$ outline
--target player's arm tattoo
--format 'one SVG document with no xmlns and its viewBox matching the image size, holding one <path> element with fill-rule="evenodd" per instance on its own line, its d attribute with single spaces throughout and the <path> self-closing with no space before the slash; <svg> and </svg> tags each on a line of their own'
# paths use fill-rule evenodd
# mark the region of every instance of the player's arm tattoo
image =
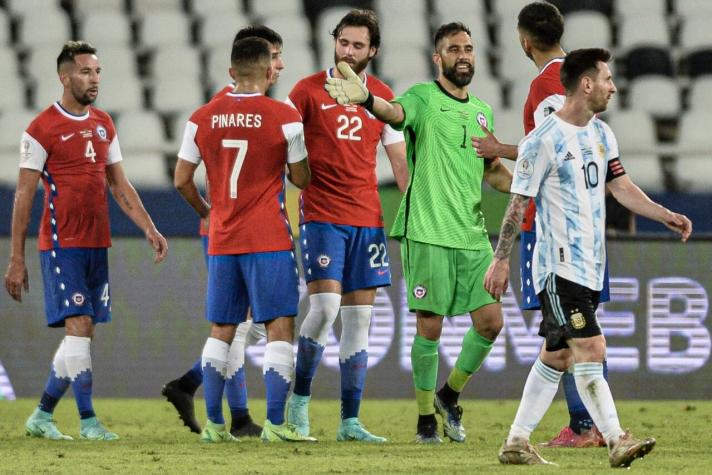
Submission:
<svg viewBox="0 0 712 475">
<path fill-rule="evenodd" d="M 119 191 L 119 196 L 121 200 L 125 206 L 126 210 L 129 211 L 133 210 L 133 207 L 128 197 L 123 191 Z"/>
<path fill-rule="evenodd" d="M 517 194 L 512 194 L 503 220 L 497 245 L 494 257 L 501 260 L 508 260 L 514 245 L 515 239 L 519 233 L 521 221 L 529 198 L 525 196 Z"/>
</svg>

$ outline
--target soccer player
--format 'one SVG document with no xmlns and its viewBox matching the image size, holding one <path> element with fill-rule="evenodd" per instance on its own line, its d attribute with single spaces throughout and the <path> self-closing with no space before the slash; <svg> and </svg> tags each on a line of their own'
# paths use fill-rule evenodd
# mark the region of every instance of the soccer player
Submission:
<svg viewBox="0 0 712 475">
<path fill-rule="evenodd" d="M 404 132 L 408 149 L 409 184 L 390 234 L 400 240 L 404 275 L 407 287 L 409 309 L 416 311 L 417 331 L 412 347 L 411 360 L 419 415 L 416 440 L 420 443 L 440 443 L 435 416 L 436 410 L 442 417 L 446 437 L 457 442 L 464 442 L 466 434 L 461 422 L 462 409 L 458 404 L 458 397 L 468 380 L 482 365 L 503 325 L 501 305 L 482 288 L 485 272 L 492 258 L 492 250 L 481 209 L 481 187 L 483 179 L 497 190 L 508 193 L 512 174 L 497 160 L 484 160 L 477 156 L 470 142 L 471 135 L 484 135 L 483 127 L 494 128 L 491 106 L 467 92 L 475 71 L 474 49 L 469 29 L 463 23 L 450 23 L 441 26 L 435 34 L 433 60 L 439 71 L 437 81 L 413 85 L 392 103 L 369 92 L 357 76 L 351 73 L 347 65 L 339 65 L 347 80 L 330 79 L 326 87 L 340 104 L 359 103 L 381 120 Z M 473 325 L 464 336 L 461 352 L 444 388 L 436 394 L 439 340 L 444 316 L 458 315 L 469 312 Z"/>
<path fill-rule="evenodd" d="M 523 51 L 536 65 L 539 73 L 532 83 L 524 108 L 524 129 L 525 135 L 539 125 L 553 112 L 560 109 L 564 102 L 565 92 L 560 79 L 560 70 L 565 54 L 560 44 L 564 29 L 564 18 L 553 4 L 541 2 L 535 2 L 525 6 L 520 12 L 518 18 L 518 32 Z M 605 441 L 595 426 L 578 393 L 573 374 L 567 371 L 563 376 L 564 390 L 570 418 L 569 424 L 547 443 L 547 447 L 565 447 L 580 448 L 605 446 Z M 520 253 L 520 274 L 522 294 L 520 305 L 523 310 L 540 310 L 540 303 L 533 286 L 532 273 L 532 258 L 536 240 L 535 207 L 534 200 L 530 200 L 521 226 Z M 486 130 L 485 136 L 472 138 L 473 145 L 481 156 L 488 158 L 500 157 L 516 160 L 518 154 L 516 145 L 501 144 L 492 133 Z M 607 270 L 599 302 L 609 302 L 609 280 Z M 607 364 L 604 358 L 604 375 L 607 379 Z"/>
<path fill-rule="evenodd" d="M 293 108 L 264 96 L 272 80 L 270 43 L 261 38 L 249 37 L 233 43 L 231 73 L 236 82 L 234 91 L 216 99 L 194 112 L 186 126 L 175 175 L 175 186 L 203 220 L 210 215 L 208 280 L 206 317 L 213 324 L 202 354 L 202 365 L 208 421 L 201 434 L 203 442 L 228 442 L 236 439 L 225 428 L 222 410 L 222 397 L 227 377 L 244 364 L 244 348 L 234 341 L 237 326 L 245 321 L 248 307 L 252 309 L 253 321 L 266 325 L 268 342 L 265 350 L 263 371 L 266 388 L 267 416 L 261 436 L 264 441 L 306 441 L 315 439 L 299 435 L 284 419 L 284 408 L 294 368 L 293 346 L 294 320 L 298 305 L 298 273 L 289 223 L 284 204 L 285 164 L 289 170 L 289 178 L 297 187 L 304 188 L 310 179 L 300 117 Z M 209 184 L 210 205 L 201 197 L 193 180 L 194 171 L 201 161 L 205 162 Z"/>
<path fill-rule="evenodd" d="M 195 416 L 194 405 L 194 394 L 203 381 L 201 357 L 194 364 L 184 375 L 165 384 L 161 392 L 175 407 L 184 423 L 192 432 L 201 433 L 201 428 Z M 226 376 L 226 395 L 231 415 L 231 434 L 236 437 L 247 436 L 258 437 L 263 428 L 253 422 L 248 409 L 245 370 L 242 366 L 234 369 L 234 373 Z M 239 30 L 232 43 L 251 36 L 267 40 L 270 44 L 273 73 L 270 86 L 276 83 L 284 66 L 282 55 L 283 40 L 277 32 L 263 25 L 252 25 Z M 254 323 L 249 317 L 236 329 L 235 338 L 236 351 L 244 353 L 246 346 L 257 343 L 267 335 L 263 324 Z M 200 233 L 207 266 L 208 260 L 208 219 L 200 219 Z M 212 101 L 234 91 L 234 84 L 230 84 L 215 94 Z"/>
<path fill-rule="evenodd" d="M 385 438 L 371 434 L 363 427 L 358 418 L 367 369 L 369 326 L 377 288 L 391 284 L 387 246 L 375 172 L 378 141 L 383 144 L 390 160 L 399 188 L 404 191 L 407 181 L 403 136 L 378 120 L 368 111 L 356 105 L 344 106 L 335 104 L 323 88 L 327 77 L 341 77 L 337 69 L 331 68 L 300 80 L 289 93 L 288 102 L 296 108 L 303 118 L 313 180 L 301 196 L 301 250 L 310 303 L 310 308 L 300 328 L 294 390 L 288 404 L 288 418 L 303 435 L 310 434 L 308 408 L 311 395 L 311 384 L 325 348 L 329 331 L 340 311 L 342 330 L 339 347 L 341 382 L 341 420 L 337 435 L 338 441 L 386 442 Z M 352 10 L 342 18 L 333 31 L 335 63 L 346 61 L 375 93 L 391 99 L 394 95 L 387 85 L 364 71 L 380 47 L 380 32 L 377 18 L 371 10 Z"/>
<path fill-rule="evenodd" d="M 21 303 L 23 290 L 30 290 L 25 261 L 25 245 L 32 204 L 40 176 L 45 188 L 45 204 L 39 231 L 40 260 L 44 286 L 45 310 L 48 327 L 65 327 L 65 335 L 54 356 L 48 380 L 39 405 L 25 424 L 27 435 L 59 440 L 72 438 L 59 431 L 53 420 L 53 411 L 68 388 L 72 387 L 80 417 L 80 438 L 95 440 L 116 440 L 118 436 L 104 427 L 95 416 L 92 400 L 93 373 L 90 347 L 96 324 L 111 321 L 111 294 L 109 285 L 107 248 L 111 245 L 106 184 L 122 210 L 144 233 L 155 252 L 155 263 L 162 261 L 167 253 L 167 242 L 156 228 L 121 166 L 122 155 L 113 121 L 108 114 L 92 106 L 98 95 L 101 70 L 95 47 L 83 41 L 70 41 L 65 43 L 57 59 L 57 71 L 64 90 L 61 98 L 38 115 L 22 135 L 20 168 L 13 213 L 11 258 L 5 277 L 5 286 L 11 297 Z"/>
<path fill-rule="evenodd" d="M 533 263 L 534 286 L 542 305 L 543 320 L 539 329 L 545 343 L 526 381 L 521 402 L 508 436 L 499 453 L 499 461 L 506 464 L 548 464 L 529 443 L 530 434 L 537 426 L 553 400 L 563 373 L 573 364 L 576 386 L 585 405 L 608 445 L 610 466 L 624 468 L 653 449 L 656 439 L 639 440 L 622 430 L 609 386 L 603 375 L 603 361 L 606 351 L 606 344 L 595 314 L 604 278 L 605 254 L 605 193 L 607 187 L 619 202 L 635 213 L 660 222 L 687 240 L 693 228 L 689 219 L 654 203 L 627 176 L 619 158 L 616 138 L 610 128 L 594 115 L 604 111 L 616 90 L 608 64 L 610 53 L 602 49 L 582 49 L 568 53 L 561 67 L 561 80 L 566 92 L 565 103 L 559 111 L 551 114 L 520 143 L 509 204 L 504 218 L 494 259 L 487 273 L 484 287 L 498 299 L 506 290 L 509 276 L 509 258 L 521 219 L 530 197 L 535 199 L 538 219 L 543 225 L 538 227 Z"/>
</svg>

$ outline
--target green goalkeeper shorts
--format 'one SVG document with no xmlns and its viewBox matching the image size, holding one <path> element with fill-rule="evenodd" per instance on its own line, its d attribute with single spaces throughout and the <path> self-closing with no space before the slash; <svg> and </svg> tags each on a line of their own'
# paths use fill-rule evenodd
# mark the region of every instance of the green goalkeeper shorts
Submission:
<svg viewBox="0 0 712 475">
<path fill-rule="evenodd" d="M 467 250 L 444 247 L 410 240 L 403 238 L 401 242 L 401 253 L 404 277 L 406 282 L 409 310 L 422 310 L 445 316 L 453 316 L 471 312 L 496 301 L 484 288 L 484 277 L 494 254 L 491 247 L 479 250 Z"/>
</svg>

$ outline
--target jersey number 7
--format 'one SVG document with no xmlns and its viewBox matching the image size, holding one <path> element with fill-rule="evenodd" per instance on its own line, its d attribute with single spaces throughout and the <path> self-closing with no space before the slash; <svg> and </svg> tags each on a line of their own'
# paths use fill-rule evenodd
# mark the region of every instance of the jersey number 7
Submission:
<svg viewBox="0 0 712 475">
<path fill-rule="evenodd" d="M 239 176 L 248 148 L 248 140 L 222 139 L 222 146 L 225 148 L 236 148 L 237 152 L 230 177 L 230 199 L 237 199 L 237 184 Z"/>
</svg>

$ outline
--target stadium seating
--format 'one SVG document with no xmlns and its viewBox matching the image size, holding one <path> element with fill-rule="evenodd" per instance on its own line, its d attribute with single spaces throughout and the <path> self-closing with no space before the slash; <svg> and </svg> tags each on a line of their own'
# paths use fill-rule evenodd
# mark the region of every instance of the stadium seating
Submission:
<svg viewBox="0 0 712 475">
<path fill-rule="evenodd" d="M 710 161 L 712 161 L 712 135 L 709 130 L 709 124 L 712 124 L 712 113 L 709 109 L 705 110 L 701 109 L 685 113 L 682 117 L 680 123 L 678 141 L 679 153 L 676 165 L 677 175 L 681 182 L 681 187 L 687 191 L 696 192 L 709 192 L 712 188 L 712 173 L 710 173 Z"/>
<path fill-rule="evenodd" d="M 581 48 L 600 47 L 609 47 L 612 43 L 612 35 L 610 22 L 604 14 L 598 12 L 588 11 L 576 11 L 565 16 L 565 32 L 562 40 L 562 44 L 565 50 L 569 51 Z"/>
</svg>

